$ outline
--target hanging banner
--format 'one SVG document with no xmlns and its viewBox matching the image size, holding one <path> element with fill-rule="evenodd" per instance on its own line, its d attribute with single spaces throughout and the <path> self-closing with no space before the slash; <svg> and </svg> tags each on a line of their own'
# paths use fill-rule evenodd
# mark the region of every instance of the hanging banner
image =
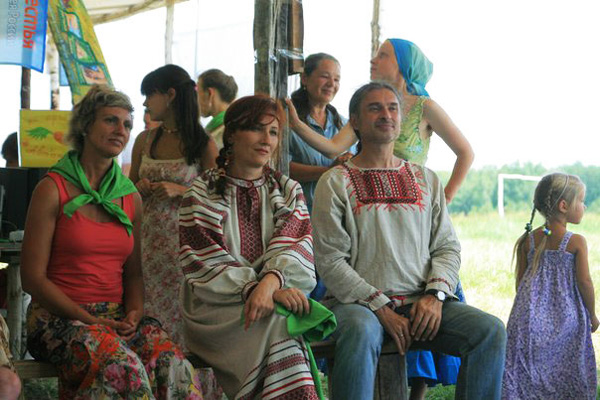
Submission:
<svg viewBox="0 0 600 400">
<path fill-rule="evenodd" d="M 65 69 L 75 105 L 87 92 L 93 84 L 102 84 L 112 87 L 113 85 L 94 30 L 93 25 L 82 0 L 49 0 L 48 15 L 48 23 L 60 55 L 62 64 Z"/>
<path fill-rule="evenodd" d="M 42 111 L 21 109 L 20 114 L 19 149 L 20 157 L 20 166 L 25 167 L 49 167 L 55 164 L 69 149 L 64 140 L 69 125 L 70 111 Z"/>
<path fill-rule="evenodd" d="M 13 64 L 43 72 L 45 56 L 46 31 L 48 0 L 1 0 L 0 5 L 0 64 Z"/>
</svg>

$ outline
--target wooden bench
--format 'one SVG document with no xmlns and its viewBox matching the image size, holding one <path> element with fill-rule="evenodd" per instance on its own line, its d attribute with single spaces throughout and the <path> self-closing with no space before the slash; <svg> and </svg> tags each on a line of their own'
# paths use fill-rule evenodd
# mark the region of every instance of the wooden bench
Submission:
<svg viewBox="0 0 600 400">
<path fill-rule="evenodd" d="M 392 340 L 386 340 L 383 345 L 377 369 L 377 373 L 375 381 L 375 387 L 374 400 L 403 400 L 408 399 L 408 390 L 406 376 L 406 370 L 405 357 L 400 355 L 395 344 Z M 327 360 L 328 371 L 332 371 L 335 360 L 335 341 L 323 341 L 311 343 L 311 348 L 316 359 L 323 358 Z M 332 385 L 332 380 L 328 379 L 329 394 L 334 393 L 335 389 Z"/>
<path fill-rule="evenodd" d="M 395 345 L 392 340 L 386 340 L 383 345 L 377 371 L 374 398 L 376 400 L 394 400 L 399 399 L 404 400 L 408 398 L 408 390 L 405 375 L 406 375 L 405 360 L 405 356 L 400 356 Z M 30 379 L 49 378 L 58 378 L 58 371 L 52 364 L 34 360 L 16 360 L 14 363 L 17 373 L 22 380 Z M 328 371 L 331 371 L 335 361 L 335 341 L 311 342 L 311 347 L 314 357 L 317 359 L 323 358 L 327 360 Z M 211 368 L 201 358 L 193 354 L 189 353 L 185 356 L 195 368 Z M 331 379 L 328 379 L 328 386 L 330 395 L 335 392 Z"/>
<path fill-rule="evenodd" d="M 394 342 L 390 340 L 386 340 L 383 345 L 380 358 L 377 369 L 377 374 L 375 384 L 374 400 L 403 400 L 408 399 L 408 390 L 406 378 L 406 374 L 405 357 L 400 355 Z M 335 360 L 335 341 L 327 340 L 329 341 L 314 342 L 310 344 L 315 359 L 319 359 L 323 358 L 327 360 L 328 371 L 332 370 Z M 186 354 L 187 358 L 195 368 L 209 368 L 211 367 L 200 358 L 194 354 Z M 328 378 L 328 385 L 330 396 L 335 390 L 332 384 L 332 380 Z"/>
</svg>

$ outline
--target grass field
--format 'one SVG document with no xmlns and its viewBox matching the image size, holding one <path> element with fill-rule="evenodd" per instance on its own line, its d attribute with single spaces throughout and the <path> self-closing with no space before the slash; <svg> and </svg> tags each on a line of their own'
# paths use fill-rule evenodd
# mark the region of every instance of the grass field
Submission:
<svg viewBox="0 0 600 400">
<path fill-rule="evenodd" d="M 511 266 L 512 249 L 518 236 L 524 232 L 524 227 L 529 218 L 529 212 L 507 214 L 503 219 L 497 213 L 462 215 L 452 215 L 453 222 L 462 246 L 462 265 L 460 275 L 467 302 L 472 305 L 494 315 L 507 322 L 515 295 L 513 266 Z M 598 310 L 598 299 L 600 287 L 600 214 L 587 213 L 580 225 L 570 225 L 567 229 L 581 234 L 587 239 L 589 254 L 589 265 L 596 292 L 596 309 Z M 453 399 L 453 388 L 443 388 L 439 387 L 428 392 L 427 399 Z M 597 363 L 600 358 L 600 333 L 592 334 Z M 535 226 L 542 224 L 544 220 L 536 217 Z"/>
</svg>

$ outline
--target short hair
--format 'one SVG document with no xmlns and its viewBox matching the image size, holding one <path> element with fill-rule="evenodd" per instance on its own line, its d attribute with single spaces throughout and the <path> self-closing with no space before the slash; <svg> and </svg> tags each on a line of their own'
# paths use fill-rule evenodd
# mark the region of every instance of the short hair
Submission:
<svg viewBox="0 0 600 400">
<path fill-rule="evenodd" d="M 222 100 L 227 103 L 231 103 L 237 97 L 238 87 L 233 76 L 227 75 L 222 71 L 218 69 L 209 69 L 198 76 L 198 83 L 202 82 L 202 87 L 205 91 L 209 88 L 213 88 L 217 90 Z"/>
<path fill-rule="evenodd" d="M 357 90 L 353 95 L 350 101 L 349 106 L 349 115 L 358 115 L 360 110 L 361 103 L 366 95 L 375 90 L 386 89 L 391 91 L 396 97 L 398 99 L 399 105 L 402 105 L 402 98 L 397 89 L 388 83 L 383 81 L 374 81 L 364 85 Z M 400 113 L 402 113 L 402 107 L 399 107 Z"/>
<path fill-rule="evenodd" d="M 360 87 L 353 95 L 350 101 L 349 108 L 349 113 L 350 117 L 353 115 L 359 116 L 360 107 L 364 98 L 369 93 L 375 90 L 386 89 L 391 91 L 396 97 L 399 103 L 399 113 L 402 118 L 402 98 L 398 91 L 393 86 L 386 82 L 382 81 L 373 81 Z M 357 129 L 353 129 L 359 141 L 357 148 L 357 153 L 361 153 L 362 147 L 360 133 Z"/>
<path fill-rule="evenodd" d="M 69 124 L 69 130 L 64 140 L 75 150 L 80 153 L 83 151 L 84 143 L 84 139 L 90 126 L 94 123 L 97 111 L 104 107 L 117 107 L 122 108 L 132 113 L 134 109 L 128 96 L 121 92 L 112 89 L 103 85 L 93 85 L 84 97 L 73 108 Z"/>
<path fill-rule="evenodd" d="M 7 161 L 18 161 L 18 149 L 17 136 L 17 132 L 12 132 L 14 133 L 9 134 L 3 143 L 1 151 L 3 158 Z"/>
</svg>

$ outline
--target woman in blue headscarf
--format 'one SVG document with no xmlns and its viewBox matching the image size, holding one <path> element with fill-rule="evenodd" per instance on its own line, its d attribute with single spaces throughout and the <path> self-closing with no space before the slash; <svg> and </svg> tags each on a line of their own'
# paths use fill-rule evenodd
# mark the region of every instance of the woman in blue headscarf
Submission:
<svg viewBox="0 0 600 400">
<path fill-rule="evenodd" d="M 456 161 L 450 178 L 445 188 L 446 201 L 449 202 L 454 198 L 474 159 L 474 153 L 468 141 L 442 108 L 430 98 L 425 88 L 433 72 L 433 65 L 414 43 L 401 39 L 388 39 L 382 45 L 377 54 L 371 61 L 371 80 L 383 80 L 393 85 L 403 95 L 402 123 L 400 135 L 395 144 L 395 155 L 406 160 L 422 165 L 426 163 L 430 139 L 433 132 L 439 135 L 456 155 Z M 345 151 L 358 140 L 349 123 L 332 139 L 328 139 L 314 132 L 295 115 L 293 104 L 289 101 L 290 112 L 290 126 L 310 145 L 328 157 L 333 158 Z"/>
</svg>

